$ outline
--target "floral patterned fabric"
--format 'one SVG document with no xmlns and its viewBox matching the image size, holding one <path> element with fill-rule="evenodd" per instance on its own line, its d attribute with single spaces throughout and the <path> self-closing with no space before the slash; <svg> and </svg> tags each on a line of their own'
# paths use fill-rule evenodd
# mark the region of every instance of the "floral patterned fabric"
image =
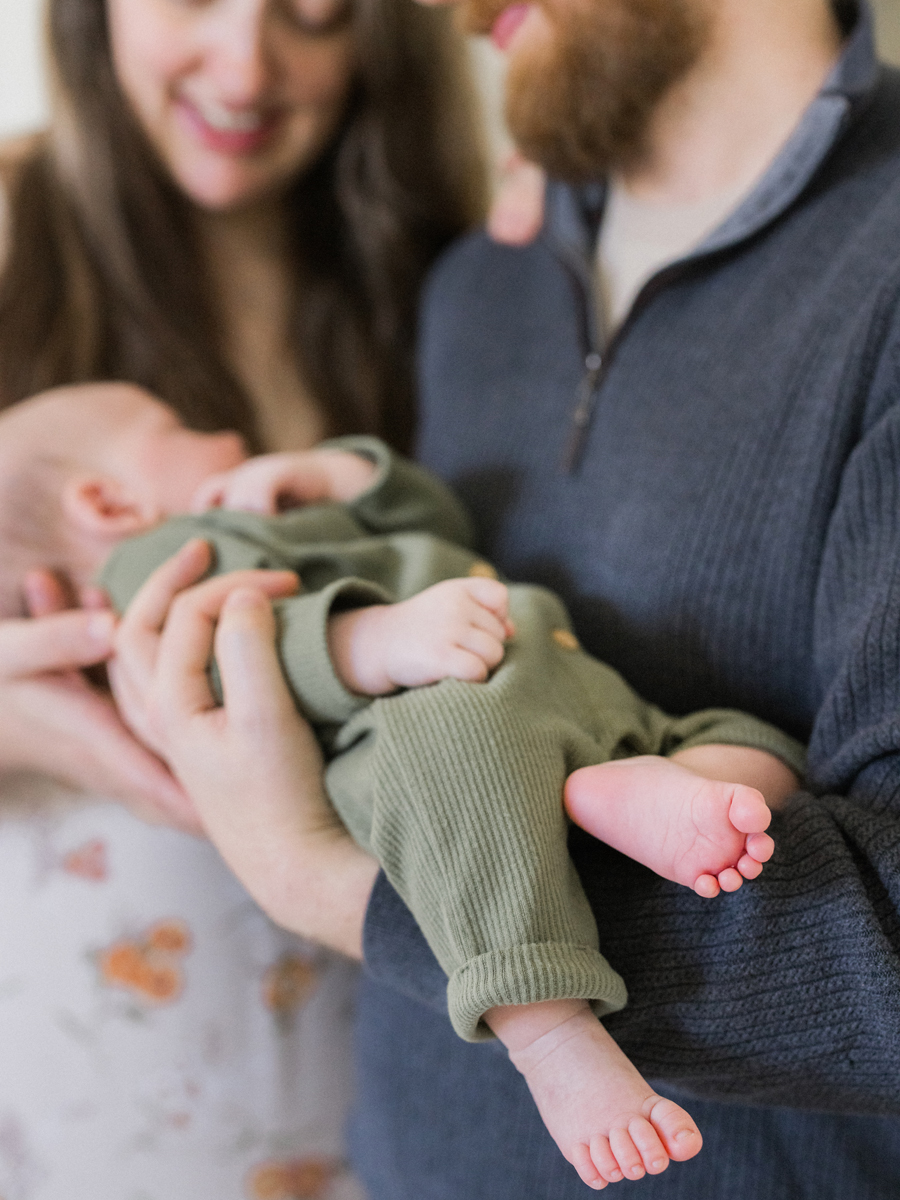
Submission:
<svg viewBox="0 0 900 1200">
<path fill-rule="evenodd" d="M 0 798 L 0 1200 L 363 1200 L 363 1194 L 343 1164 L 342 1131 L 351 1088 L 350 1035 L 355 970 L 351 964 L 303 943 L 271 924 L 227 871 L 210 844 L 166 829 L 146 826 L 116 805 L 51 801 L 44 782 L 39 798 L 5 789 Z"/>
</svg>

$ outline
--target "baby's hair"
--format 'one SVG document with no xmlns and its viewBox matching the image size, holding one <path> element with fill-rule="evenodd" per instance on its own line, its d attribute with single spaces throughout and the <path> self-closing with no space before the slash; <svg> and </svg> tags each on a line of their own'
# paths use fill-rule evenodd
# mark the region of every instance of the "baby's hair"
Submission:
<svg viewBox="0 0 900 1200">
<path fill-rule="evenodd" d="M 63 521 L 62 492 L 68 464 L 59 456 L 38 453 L 24 456 L 7 470 L 0 471 L 0 617 L 27 615 L 21 581 L 28 570 L 39 567 L 65 572 L 68 565 Z"/>
</svg>

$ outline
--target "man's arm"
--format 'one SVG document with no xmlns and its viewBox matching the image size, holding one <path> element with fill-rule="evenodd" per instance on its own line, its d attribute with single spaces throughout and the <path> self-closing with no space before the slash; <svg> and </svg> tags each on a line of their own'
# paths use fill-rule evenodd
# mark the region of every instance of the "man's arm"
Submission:
<svg viewBox="0 0 900 1200">
<path fill-rule="evenodd" d="M 892 408 L 873 423 L 850 457 L 833 512 L 820 574 L 813 645 L 822 698 L 810 745 L 809 789 L 794 795 L 772 821 L 777 851 L 762 877 L 732 896 L 709 903 L 652 874 L 575 830 L 570 847 L 598 923 L 601 949 L 629 985 L 629 1005 L 607 1021 L 623 1048 L 645 1074 L 707 1097 L 839 1111 L 900 1113 L 900 726 L 900 411 Z M 379 980 L 440 1010 L 444 980 L 398 899 L 380 877 L 368 912 L 365 947 L 369 968 Z"/>
</svg>

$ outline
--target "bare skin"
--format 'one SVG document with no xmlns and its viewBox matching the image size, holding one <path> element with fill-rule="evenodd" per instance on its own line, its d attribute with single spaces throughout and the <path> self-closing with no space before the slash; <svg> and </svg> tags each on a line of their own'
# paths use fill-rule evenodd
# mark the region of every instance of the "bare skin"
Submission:
<svg viewBox="0 0 900 1200">
<path fill-rule="evenodd" d="M 125 718 L 158 748 L 192 799 L 207 831 L 228 863 L 265 910 L 284 927 L 356 959 L 362 958 L 363 917 L 379 867 L 376 860 L 358 848 L 337 820 L 323 792 L 321 755 L 311 731 L 298 715 L 283 679 L 275 646 L 275 623 L 269 599 L 258 583 L 234 587 L 234 580 L 223 576 L 192 587 L 209 567 L 210 553 L 206 542 L 192 541 L 153 574 L 128 610 L 117 635 L 116 690 Z M 221 671 L 225 704 L 219 708 L 210 691 L 205 669 L 213 648 Z M 280 584 L 288 594 L 297 584 L 288 576 Z"/>
<path fill-rule="evenodd" d="M 34 570 L 22 582 L 29 618 L 0 621 L 0 657 L 4 664 L 0 686 L 4 718 L 0 740 L 0 762 L 4 771 L 40 772 L 101 795 L 115 794 L 141 819 L 199 834 L 201 826 L 190 800 L 163 762 L 133 737 L 106 691 L 94 684 L 83 670 L 104 664 L 114 652 L 115 621 L 112 613 L 96 608 L 71 608 L 71 599 L 52 574 Z"/>
<path fill-rule="evenodd" d="M 573 819 L 649 868 L 710 898 L 760 874 L 775 845 L 765 831 L 771 815 L 756 780 L 772 791 L 797 784 L 790 772 L 764 752 L 731 746 L 684 750 L 684 763 L 648 756 L 576 771 L 566 786 L 566 802 Z M 618 1047 L 583 1000 L 562 1000 L 493 1009 L 484 1016 L 525 1078 L 551 1135 L 587 1185 L 599 1191 L 609 1183 L 664 1171 L 670 1160 L 683 1161 L 699 1152 L 703 1139 L 688 1112 L 656 1094 Z M 329 624 L 329 647 L 336 670 L 349 689 L 375 697 L 449 678 L 481 683 L 503 659 L 505 641 L 513 632 L 508 615 L 508 589 L 494 579 L 447 579 L 402 603 L 367 607 L 333 617 Z M 313 454 L 254 459 L 214 478 L 196 500 L 275 513 L 284 497 L 314 499 L 351 499 L 371 481 L 355 480 L 343 454 L 320 458 Z M 267 834 L 243 812 L 206 812 L 213 837 L 232 866 L 269 911 L 276 905 L 282 921 L 296 926 L 282 891 L 302 868 L 304 831 L 297 824 L 296 804 L 282 813 L 274 806 Z M 730 766 L 737 780 L 729 783 L 703 776 L 717 765 Z M 252 612 L 251 599 L 232 600 Z"/>
<path fill-rule="evenodd" d="M 583 1182 L 598 1191 L 625 1178 L 633 1180 L 664 1171 L 670 1161 L 686 1161 L 702 1149 L 702 1136 L 689 1114 L 675 1103 L 656 1094 L 602 1026 L 585 1002 L 564 1000 L 524 1006 L 495 1008 L 485 1018 L 509 1050 L 511 1061 L 524 1076 L 544 1122 L 564 1156 L 574 1166 Z"/>
<path fill-rule="evenodd" d="M 669 880 L 691 888 L 699 895 L 710 899 L 723 891 L 736 892 L 745 879 L 756 878 L 774 851 L 774 843 L 766 832 L 772 816 L 759 789 L 702 777 L 671 759 L 646 756 L 611 762 L 577 771 L 566 781 L 565 806 L 572 820 L 595 836 Z"/>
<path fill-rule="evenodd" d="M 670 1160 L 685 1161 L 700 1151 L 703 1139 L 688 1112 L 655 1093 L 599 1022 L 585 1001 L 562 1000 L 492 1009 L 484 1018 L 509 1051 L 511 1060 L 524 1077 L 550 1134 L 585 1184 L 599 1191 L 609 1183 L 664 1171 Z M 672 760 L 648 756 L 588 768 L 571 776 L 566 788 L 567 809 L 579 825 L 585 807 L 590 832 L 657 872 L 708 897 L 736 889 L 761 872 L 775 845 L 765 832 L 771 816 L 761 792 L 743 784 L 706 779 Z M 421 686 L 449 676 L 479 682 L 501 661 L 507 632 L 505 587 L 493 580 L 447 580 L 400 604 L 367 608 L 332 619 L 329 634 L 332 658 L 345 683 L 359 692 L 381 696 L 401 686 Z M 751 750 L 749 761 L 742 761 L 743 747 L 725 747 L 747 775 L 768 769 L 771 756 Z"/>
<path fill-rule="evenodd" d="M 502 660 L 504 640 L 513 633 L 508 616 L 508 591 L 504 584 L 483 577 L 445 580 L 398 604 L 371 606 L 336 616 L 329 622 L 329 648 L 336 670 L 351 690 L 370 696 L 388 695 L 401 687 L 420 687 L 448 678 L 481 683 Z"/>
<path fill-rule="evenodd" d="M 289 756 L 279 747 L 294 706 L 282 682 L 268 698 L 246 681 L 248 652 L 254 680 L 278 659 L 271 640 L 249 640 L 234 631 L 275 626 L 270 608 L 258 599 L 290 596 L 299 585 L 291 571 L 245 571 L 214 578 L 179 596 L 209 565 L 210 547 L 197 540 L 157 571 L 134 599 L 117 635 L 119 653 L 108 668 L 116 701 L 140 740 L 169 764 L 226 861 L 275 921 L 308 935 L 309 906 L 301 888 L 336 870 L 356 899 L 368 894 L 378 866 L 345 836 L 334 813 L 321 802 L 321 761 L 309 728 L 288 738 Z M 7 462 L 21 469 L 37 448 L 59 452 L 59 536 L 79 570 L 94 572 L 119 540 L 151 528 L 191 500 L 274 513 L 287 501 L 352 500 L 372 484 L 375 466 L 358 455 L 327 449 L 246 460 L 241 443 L 226 435 L 189 432 L 161 402 L 137 389 L 97 385 L 47 393 L 1 418 Z M 486 1016 L 528 1082 L 550 1132 L 586 1183 L 592 1187 L 665 1169 L 670 1158 L 688 1158 L 701 1148 L 699 1133 L 686 1112 L 655 1094 L 595 1019 L 585 1000 L 562 1000 L 490 1011 Z M 645 756 L 575 773 L 567 787 L 567 802 L 576 821 L 590 819 L 603 839 L 662 875 L 710 897 L 756 876 L 773 850 L 763 794 L 744 784 L 710 780 L 666 759 Z M 478 685 L 501 663 L 510 626 L 508 587 L 493 578 L 447 579 L 400 603 L 370 606 L 330 619 L 329 643 L 334 666 L 348 688 L 372 697 L 453 678 Z M 226 704 L 218 707 L 209 690 L 207 667 L 214 645 L 222 673 Z M 337 932 L 340 947 L 359 954 L 359 926 L 351 921 Z M 735 764 L 749 780 L 768 756 L 742 760 L 740 748 L 729 748 Z M 260 760 L 274 762 L 277 779 L 262 787 Z M 230 626 L 218 620 L 232 593 Z M 246 779 L 248 792 L 234 793 L 234 778 Z M 205 747 L 199 778 L 195 778 L 199 747 Z M 313 802 L 297 804 L 297 790 Z"/>
</svg>

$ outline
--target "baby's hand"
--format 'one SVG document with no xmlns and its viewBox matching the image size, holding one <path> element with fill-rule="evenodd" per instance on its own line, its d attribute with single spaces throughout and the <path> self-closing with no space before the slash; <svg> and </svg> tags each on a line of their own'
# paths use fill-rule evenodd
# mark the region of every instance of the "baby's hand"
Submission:
<svg viewBox="0 0 900 1200">
<path fill-rule="evenodd" d="M 218 507 L 271 515 L 299 506 L 330 501 L 350 502 L 372 485 L 376 469 L 372 462 L 357 454 L 333 449 L 314 449 L 309 451 L 263 455 L 252 458 L 232 470 L 211 476 L 198 489 L 192 501 L 192 511 L 199 512 Z"/>
<path fill-rule="evenodd" d="M 350 689 L 364 695 L 386 695 L 401 687 L 419 687 L 449 678 L 482 683 L 503 659 L 504 641 L 514 633 L 508 617 L 508 588 L 498 581 L 485 578 L 466 578 L 443 581 L 400 603 L 362 608 L 333 617 L 329 624 L 329 646 L 335 669 Z"/>
</svg>

